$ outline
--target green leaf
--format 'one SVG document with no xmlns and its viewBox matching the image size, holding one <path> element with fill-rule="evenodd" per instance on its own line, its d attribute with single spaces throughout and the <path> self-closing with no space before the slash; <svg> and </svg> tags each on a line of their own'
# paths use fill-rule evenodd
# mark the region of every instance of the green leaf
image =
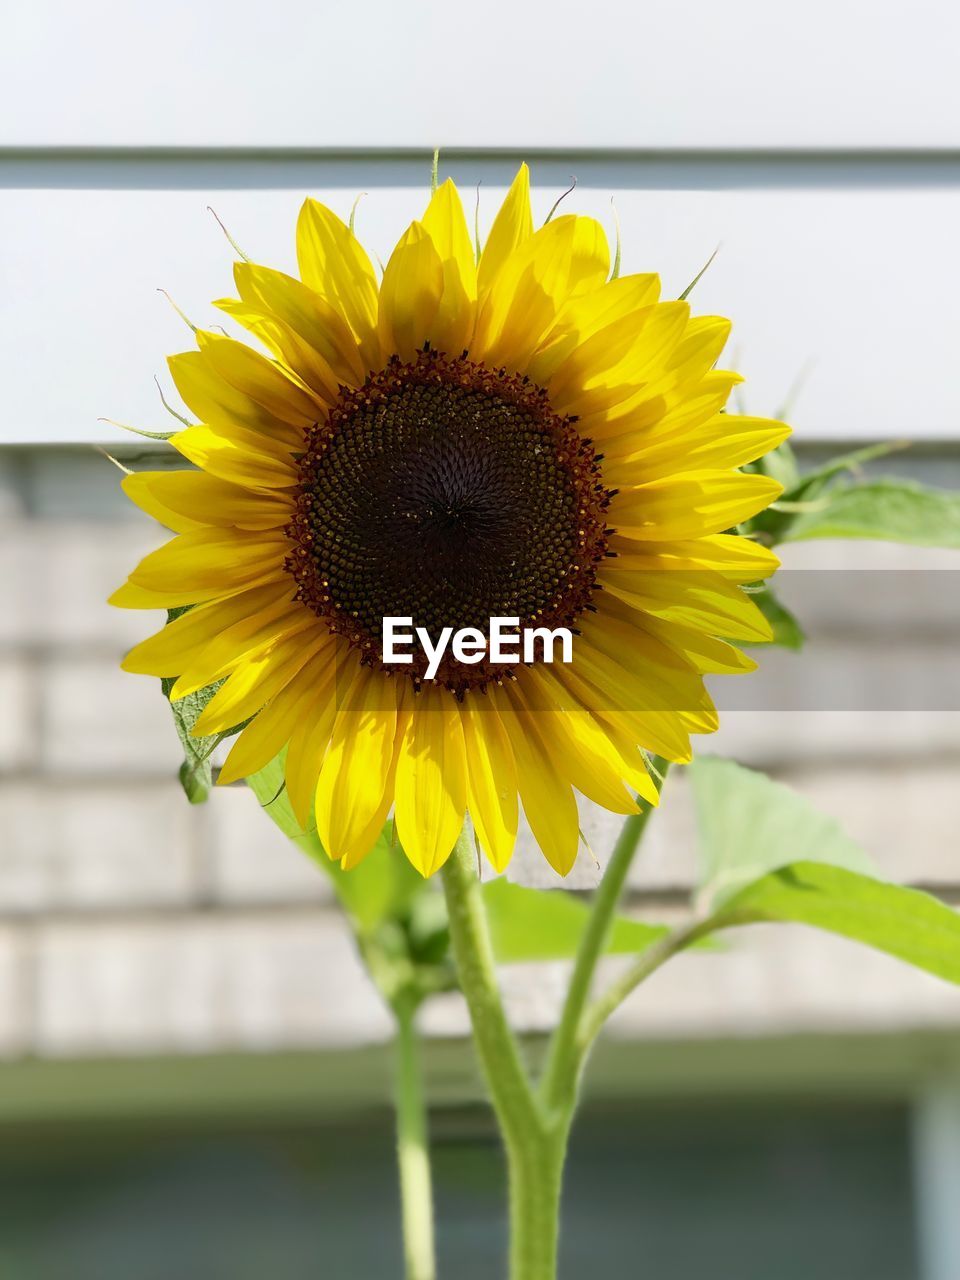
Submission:
<svg viewBox="0 0 960 1280">
<path fill-rule="evenodd" d="M 565 959 L 574 957 L 590 913 L 589 904 L 564 891 L 526 888 L 510 882 L 502 877 L 485 883 L 482 889 L 494 953 L 498 962 L 507 963 Z M 642 951 L 666 932 L 665 928 L 642 923 L 620 916 L 615 921 L 607 952 L 622 954 Z"/>
<path fill-rule="evenodd" d="M 806 637 L 797 619 L 780 601 L 770 586 L 765 585 L 759 590 L 751 593 L 751 598 L 773 627 L 773 638 L 770 643 L 798 652 L 803 646 Z"/>
<path fill-rule="evenodd" d="M 881 479 L 867 483 L 838 486 L 829 490 L 811 510 L 797 514 L 785 529 L 782 541 L 793 541 L 818 538 L 850 538 L 883 540 L 913 545 L 960 548 L 960 493 L 930 488 L 915 482 L 893 479 Z"/>
<path fill-rule="evenodd" d="M 895 440 L 876 443 L 829 459 L 818 467 L 799 476 L 794 484 L 786 487 L 784 499 L 797 502 L 816 498 L 825 489 L 829 482 L 846 473 L 858 475 L 864 464 L 903 450 L 909 447 L 909 441 Z"/>
<path fill-rule="evenodd" d="M 694 936 L 702 937 L 722 929 L 755 922 L 800 922 L 864 943 L 950 981 L 960 984 L 960 916 L 931 895 L 877 880 L 864 853 L 833 820 L 816 812 L 806 801 L 786 787 L 730 761 L 703 756 L 690 766 L 700 837 L 703 868 L 703 895 L 711 901 L 711 912 Z"/>
<path fill-rule="evenodd" d="M 782 784 L 728 760 L 703 755 L 689 766 L 698 825 L 701 862 L 700 896 L 715 908 L 763 875 L 794 862 L 819 862 L 869 874 L 873 868 L 864 851 L 844 833 L 836 821 L 817 812 L 803 797 Z"/>
<path fill-rule="evenodd" d="M 786 442 L 748 468 L 770 474 L 784 485 L 784 494 L 774 503 L 745 524 L 745 531 L 761 536 L 769 546 L 788 540 L 799 516 L 824 510 L 831 499 L 824 494 L 831 484 L 846 473 L 859 476 L 863 464 L 906 448 L 908 443 L 900 440 L 877 443 L 849 453 L 836 456 L 815 469 L 799 474 L 793 452 L 777 460 L 780 451 L 791 448 Z"/>
<path fill-rule="evenodd" d="M 710 924 L 720 928 L 755 922 L 789 922 L 810 925 L 878 949 L 948 981 L 960 985 L 960 915 L 929 894 L 881 881 L 840 867 L 802 860 L 764 877 L 729 900 Z"/>
</svg>

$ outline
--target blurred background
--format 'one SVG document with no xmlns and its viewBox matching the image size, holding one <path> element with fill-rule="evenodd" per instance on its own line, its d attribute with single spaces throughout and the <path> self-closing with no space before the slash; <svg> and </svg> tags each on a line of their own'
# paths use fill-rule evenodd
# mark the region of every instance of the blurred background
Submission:
<svg viewBox="0 0 960 1280">
<path fill-rule="evenodd" d="M 346 216 L 360 191 L 357 232 L 382 258 L 426 200 L 432 146 L 486 227 L 521 158 L 530 161 L 540 217 L 577 175 L 570 207 L 623 227 L 623 270 L 660 270 L 666 296 L 677 296 L 721 243 L 691 302 L 736 321 L 725 362 L 744 371 L 746 410 L 771 415 L 788 403 L 803 464 L 868 441 L 909 437 L 916 445 L 878 468 L 960 488 L 956 226 L 960 225 L 960 97 L 953 63 L 960 27 L 947 0 L 912 5 L 813 0 L 794 13 L 754 0 L 528 5 L 253 3 L 38 0 L 5 13 L 0 75 L 0 1274 L 3 1280 L 244 1280 L 269 1272 L 279 1280 L 387 1280 L 401 1273 L 390 1114 L 390 1021 L 360 968 L 323 876 L 279 836 L 241 787 L 191 809 L 175 782 L 180 753 L 156 683 L 119 672 L 118 659 L 156 620 L 108 609 L 103 601 L 161 532 L 126 504 L 98 441 L 131 466 L 154 465 L 143 442 L 97 422 L 102 415 L 153 430 L 170 429 L 153 378 L 171 393 L 162 357 L 192 342 L 159 286 L 198 324 L 218 320 L 209 300 L 232 293 L 230 251 L 208 205 L 252 258 L 291 270 L 295 213 L 307 192 Z M 960 993 L 894 961 L 800 929 L 754 929 L 725 953 L 680 957 L 624 1009 L 591 1064 L 565 1203 L 564 1278 L 637 1272 L 725 1280 L 958 1280 L 960 1267 Z M 774 773 L 842 822 L 887 874 L 960 900 L 959 553 L 862 543 L 788 547 L 780 587 L 811 635 L 805 654 L 771 653 L 750 689 L 723 690 L 724 728 L 704 747 Z M 451 995 L 425 1008 L 443 1276 L 497 1276 L 506 1233 L 499 1156 L 474 1073 L 460 1001 Z M 694 872 L 694 822 L 680 776 L 634 873 L 632 905 L 660 920 L 682 911 Z M 549 965 L 505 973 L 506 997 L 534 1052 L 555 1011 L 564 973 Z M 586 807 L 583 827 L 601 863 L 615 824 Z M 543 883 L 542 864 L 523 849 L 512 875 Z M 601 872 L 585 852 L 572 884 L 589 889 Z"/>
</svg>

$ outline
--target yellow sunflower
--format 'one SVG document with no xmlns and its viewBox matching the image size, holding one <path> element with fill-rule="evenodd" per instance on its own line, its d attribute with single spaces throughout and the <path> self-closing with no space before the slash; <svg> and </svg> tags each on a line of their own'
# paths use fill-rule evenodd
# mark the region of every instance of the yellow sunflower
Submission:
<svg viewBox="0 0 960 1280">
<path fill-rule="evenodd" d="M 730 530 L 768 505 L 781 491 L 771 478 L 738 470 L 783 441 L 789 429 L 779 422 L 724 413 L 737 374 L 714 369 L 730 328 L 724 318 L 691 315 L 686 301 L 662 301 L 656 274 L 612 277 L 608 241 L 598 222 L 562 215 L 533 230 L 527 167 L 522 166 L 478 256 L 453 182 L 444 182 L 398 242 L 380 278 L 351 229 L 323 204 L 307 199 L 296 226 L 300 279 L 245 260 L 234 266 L 238 298 L 216 303 L 271 354 L 213 332 L 197 332 L 198 349 L 169 359 L 173 382 L 199 423 L 176 433 L 170 443 L 195 469 L 135 473 L 122 482 L 131 500 L 177 535 L 140 563 L 111 601 L 129 609 L 192 607 L 128 654 L 125 670 L 176 679 L 175 699 L 222 680 L 195 727 L 198 734 L 217 734 L 245 722 L 220 773 L 220 783 L 247 777 L 284 750 L 288 799 L 304 828 L 314 822 L 329 855 L 350 868 L 365 855 L 392 810 L 403 850 L 425 876 L 444 864 L 468 812 L 481 845 L 497 870 L 508 864 L 515 843 L 519 801 L 544 856 L 563 875 L 573 866 L 579 843 L 577 793 L 625 815 L 657 799 L 645 753 L 688 761 L 691 736 L 718 726 L 703 674 L 747 672 L 756 665 L 729 642 L 769 640 L 767 621 L 742 588 L 777 568 L 773 554 Z M 487 631 L 494 616 L 573 632 L 573 661 L 500 666 L 481 653 L 460 661 L 448 651 L 431 681 L 420 657 L 403 666 L 384 661 L 383 618 L 410 618 L 434 637 L 447 626 Z"/>
</svg>

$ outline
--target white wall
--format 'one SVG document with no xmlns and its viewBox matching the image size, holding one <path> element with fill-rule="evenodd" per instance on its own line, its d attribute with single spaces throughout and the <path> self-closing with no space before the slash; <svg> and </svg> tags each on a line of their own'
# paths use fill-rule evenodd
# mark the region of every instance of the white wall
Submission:
<svg viewBox="0 0 960 1280">
<path fill-rule="evenodd" d="M 167 352 L 189 345 L 190 336 L 155 290 L 164 285 L 199 324 L 216 319 L 208 301 L 230 291 L 230 251 L 205 207 L 212 203 L 252 257 L 292 266 L 292 224 L 299 201 L 308 190 L 346 213 L 357 190 L 367 190 L 357 228 L 381 256 L 423 203 L 433 143 L 448 147 L 445 169 L 469 188 L 480 179 L 482 225 L 522 154 L 533 158 L 537 205 L 544 213 L 574 172 L 581 184 L 570 204 L 611 221 L 611 195 L 622 219 L 626 269 L 659 269 L 668 292 L 679 293 L 719 241 L 722 252 L 692 298 L 698 308 L 735 319 L 730 354 L 748 376 L 747 408 L 772 413 L 805 363 L 814 364 L 794 417 L 802 437 L 956 436 L 960 427 L 956 237 L 960 219 L 960 96 L 953 64 L 960 24 L 947 0 L 912 6 L 817 0 L 793 10 L 755 0 L 653 4 L 390 4 L 330 5 L 284 0 L 270 4 L 36 0 L 6 15 L 0 62 L 0 350 L 3 354 L 1 442 L 109 439 L 99 414 L 155 428 L 166 424 L 151 380 Z"/>
<path fill-rule="evenodd" d="M 37 0 L 11 7 L 4 24 L 2 141 L 9 145 L 60 146 L 422 147 L 440 141 L 456 147 L 530 148 L 956 147 L 955 55 L 960 22 L 954 6 L 937 0 L 812 0 L 791 7 L 762 0 L 674 0 L 669 4 L 638 0 L 486 0 L 485 4 L 446 0 L 332 2 L 321 0 L 89 0 Z"/>
</svg>

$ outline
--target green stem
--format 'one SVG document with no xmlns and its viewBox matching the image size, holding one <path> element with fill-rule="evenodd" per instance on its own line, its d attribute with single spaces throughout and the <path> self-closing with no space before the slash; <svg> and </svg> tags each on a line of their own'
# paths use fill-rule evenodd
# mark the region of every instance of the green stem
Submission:
<svg viewBox="0 0 960 1280">
<path fill-rule="evenodd" d="M 510 1191 L 510 1280 L 556 1280 L 558 1252 L 562 1180 L 569 1128 L 563 1125 L 551 1133 L 540 1132 L 521 1143 L 509 1143 L 507 1148 Z"/>
<path fill-rule="evenodd" d="M 609 1017 L 636 988 L 678 952 L 685 949 L 709 930 L 701 919 L 694 919 L 679 926 L 665 934 L 643 952 L 586 1010 L 579 1025 L 578 1036 L 578 1051 L 581 1056 L 585 1054 Z"/>
<path fill-rule="evenodd" d="M 397 1146 L 406 1280 L 436 1280 L 434 1243 L 433 1203 L 427 1120 L 419 1045 L 415 1025 L 415 1015 L 419 1000 L 415 997 L 398 996 L 393 1005 L 397 1023 L 396 1058 L 396 1092 Z"/>
<path fill-rule="evenodd" d="M 567 1128 L 543 1110 L 534 1092 L 502 1004 L 470 835 L 465 828 L 442 872 L 453 948 L 462 989 L 469 1009 L 478 1056 L 506 1148 L 510 1187 L 510 1280 L 555 1280 L 560 1198 Z"/>
<path fill-rule="evenodd" d="M 469 1009 L 478 1055 L 505 1144 L 510 1182 L 510 1280 L 556 1280 L 558 1236 L 563 1171 L 581 1067 L 595 1030 L 585 1039 L 583 1025 L 597 963 L 605 950 L 629 869 L 649 820 L 650 808 L 626 819 L 595 897 L 592 912 L 581 940 L 561 1020 L 552 1041 L 541 1089 L 534 1092 L 503 1008 L 470 837 L 464 828 L 443 872 L 453 950 L 461 985 Z M 653 765 L 662 778 L 669 765 L 658 757 Z"/>
<path fill-rule="evenodd" d="M 596 892 L 587 925 L 580 942 L 561 1018 L 552 1040 L 541 1088 L 541 1096 L 549 1110 L 572 1111 L 583 1057 L 583 1045 L 580 1033 L 580 1026 L 590 993 L 598 962 L 606 948 L 629 871 L 653 810 L 649 805 L 641 812 L 626 818 Z M 654 777 L 665 778 L 670 763 L 656 756 L 653 761 Z"/>
<path fill-rule="evenodd" d="M 443 870 L 443 881 L 447 904 L 452 946 L 461 987 L 469 1009 L 478 1055 L 494 1108 L 507 1142 L 527 1137 L 539 1118 L 535 1098 L 514 1036 L 502 1005 L 470 834 L 465 826 Z"/>
</svg>

